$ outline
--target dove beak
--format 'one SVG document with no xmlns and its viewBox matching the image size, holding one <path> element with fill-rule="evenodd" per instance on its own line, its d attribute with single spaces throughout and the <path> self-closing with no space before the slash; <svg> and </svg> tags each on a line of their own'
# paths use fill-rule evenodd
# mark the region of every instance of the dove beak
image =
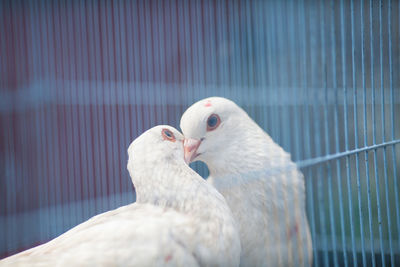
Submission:
<svg viewBox="0 0 400 267">
<path fill-rule="evenodd" d="M 184 144 L 184 159 L 187 164 L 191 163 L 199 154 L 198 155 L 197 150 L 200 145 L 202 140 L 188 138 L 187 140 L 185 137 Z"/>
</svg>

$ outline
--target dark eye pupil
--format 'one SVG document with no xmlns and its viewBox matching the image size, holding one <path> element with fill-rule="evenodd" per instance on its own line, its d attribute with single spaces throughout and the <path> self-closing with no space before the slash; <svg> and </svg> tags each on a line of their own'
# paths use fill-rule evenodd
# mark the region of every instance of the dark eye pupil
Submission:
<svg viewBox="0 0 400 267">
<path fill-rule="evenodd" d="M 217 124 L 218 120 L 216 116 L 213 116 L 209 118 L 207 123 L 209 127 L 213 127 Z"/>
<path fill-rule="evenodd" d="M 168 137 L 172 137 L 172 135 L 170 131 L 165 131 L 165 133 Z"/>
</svg>

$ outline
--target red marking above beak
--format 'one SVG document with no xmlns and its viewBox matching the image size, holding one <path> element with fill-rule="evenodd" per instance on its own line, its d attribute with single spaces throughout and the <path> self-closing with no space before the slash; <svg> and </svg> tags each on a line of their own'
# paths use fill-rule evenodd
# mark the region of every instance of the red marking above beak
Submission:
<svg viewBox="0 0 400 267">
<path fill-rule="evenodd" d="M 209 107 L 212 106 L 211 102 L 209 99 L 204 105 L 205 107 Z"/>
<path fill-rule="evenodd" d="M 187 164 L 191 163 L 199 154 L 197 154 L 197 150 L 201 143 L 201 140 L 193 139 L 189 138 L 184 140 L 184 159 Z"/>
</svg>

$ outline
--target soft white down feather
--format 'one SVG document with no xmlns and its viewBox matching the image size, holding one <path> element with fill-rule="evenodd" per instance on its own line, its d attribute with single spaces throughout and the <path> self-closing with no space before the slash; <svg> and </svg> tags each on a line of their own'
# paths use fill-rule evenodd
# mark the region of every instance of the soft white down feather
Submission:
<svg viewBox="0 0 400 267">
<path fill-rule="evenodd" d="M 0 261 L 0 266 L 148 266 L 239 266 L 240 242 L 234 219 L 223 197 L 210 185 L 186 165 L 183 156 L 183 136 L 175 129 L 169 126 L 157 126 L 144 133 L 131 144 L 128 150 L 129 159 L 127 167 L 136 190 L 137 202 L 96 216 L 47 243 L 12 256 Z"/>
<path fill-rule="evenodd" d="M 305 207 L 305 194 L 304 177 L 288 154 L 277 144 L 249 117 L 247 113 L 233 102 L 227 99 L 219 97 L 211 97 L 200 101 L 194 104 L 186 110 L 181 119 L 180 126 L 185 137 L 185 158 L 188 163 L 199 160 L 206 163 L 210 172 L 208 180 L 224 196 L 238 223 L 242 247 L 241 266 L 311 266 L 312 258 L 312 247 Z"/>
</svg>

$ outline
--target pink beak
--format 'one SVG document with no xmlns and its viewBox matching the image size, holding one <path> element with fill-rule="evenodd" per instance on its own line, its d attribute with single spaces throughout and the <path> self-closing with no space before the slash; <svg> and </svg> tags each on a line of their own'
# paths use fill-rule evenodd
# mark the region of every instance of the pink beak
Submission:
<svg viewBox="0 0 400 267">
<path fill-rule="evenodd" d="M 194 139 L 188 138 L 190 139 L 185 139 L 183 145 L 184 143 L 184 159 L 187 164 L 191 163 L 198 155 L 197 152 L 197 150 L 201 143 L 201 140 Z"/>
</svg>

